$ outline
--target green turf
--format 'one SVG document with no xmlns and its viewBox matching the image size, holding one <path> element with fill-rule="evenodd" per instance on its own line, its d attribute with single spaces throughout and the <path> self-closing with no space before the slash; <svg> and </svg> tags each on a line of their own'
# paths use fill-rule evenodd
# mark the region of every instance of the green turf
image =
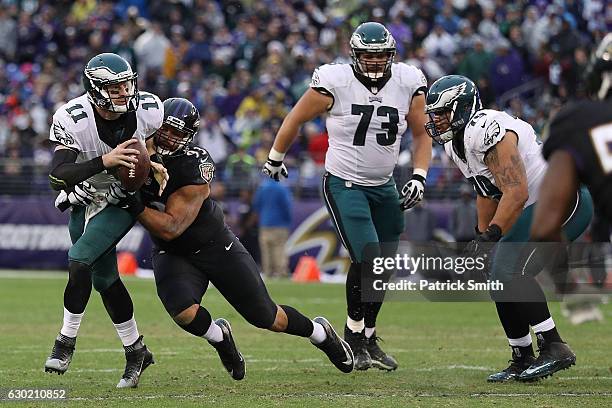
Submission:
<svg viewBox="0 0 612 408">
<path fill-rule="evenodd" d="M 61 323 L 63 276 L 50 279 L 28 279 L 0 278 L 0 388 L 67 388 L 71 400 L 58 402 L 29 402 L 18 406 L 133 406 L 186 407 L 190 406 L 239 407 L 267 406 L 274 407 L 328 407 L 333 405 L 378 407 L 421 406 L 484 406 L 579 407 L 612 406 L 612 359 L 610 355 L 612 340 L 612 305 L 604 306 L 607 322 L 572 326 L 559 316 L 557 303 L 551 306 L 561 333 L 578 354 L 578 366 L 535 384 L 490 385 L 484 380 L 491 369 L 504 367 L 510 355 L 492 303 L 389 303 L 384 306 L 379 321 L 379 333 L 384 339 L 383 347 L 397 357 L 401 367 L 395 372 L 389 373 L 373 370 L 346 375 L 339 372 L 306 340 L 251 328 L 212 288 L 203 301 L 215 317 L 224 317 L 231 321 L 237 343 L 248 362 L 246 380 L 234 382 L 222 368 L 214 351 L 204 340 L 194 338 L 178 329 L 166 314 L 157 298 L 153 281 L 128 279 L 126 284 L 133 297 L 139 328 L 157 361 L 144 373 L 139 388 L 134 390 L 116 390 L 115 385 L 122 374 L 124 359 L 120 343 L 97 294 L 93 293 L 79 335 L 76 354 L 69 371 L 63 376 L 45 374 L 42 368 Z M 276 302 L 293 305 L 309 316 L 324 315 L 338 328 L 342 328 L 345 310 L 342 285 L 298 285 L 287 282 L 271 282 L 268 287 Z"/>
</svg>

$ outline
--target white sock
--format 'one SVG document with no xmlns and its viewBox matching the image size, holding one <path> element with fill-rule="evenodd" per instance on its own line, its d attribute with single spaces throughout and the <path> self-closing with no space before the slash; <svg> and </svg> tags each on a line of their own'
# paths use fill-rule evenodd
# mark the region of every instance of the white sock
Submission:
<svg viewBox="0 0 612 408">
<path fill-rule="evenodd" d="M 211 342 L 216 343 L 221 342 L 223 339 L 223 333 L 221 328 L 213 321 L 212 321 L 207 331 L 202 337 L 203 337 Z"/>
<path fill-rule="evenodd" d="M 70 312 L 64 307 L 63 325 L 60 332 L 64 336 L 73 338 L 77 336 L 77 333 L 81 323 L 81 321 L 84 315 L 84 312 L 80 314 L 75 314 Z"/>
<path fill-rule="evenodd" d="M 370 327 L 365 327 L 365 334 L 366 338 L 371 338 L 375 331 L 376 330 L 375 327 L 369 328 Z"/>
<path fill-rule="evenodd" d="M 534 333 L 540 333 L 540 332 L 552 330 L 554 327 L 555 329 L 555 324 L 552 317 L 550 317 L 544 321 L 532 326 Z"/>
<path fill-rule="evenodd" d="M 520 338 L 514 339 L 508 338 L 509 345 L 513 347 L 526 347 L 532 344 L 532 340 L 531 335 L 529 332 L 527 335 Z"/>
<path fill-rule="evenodd" d="M 140 336 L 138 330 L 136 322 L 132 315 L 132 318 L 124 323 L 114 324 L 117 331 L 118 335 L 122 342 L 124 346 L 128 346 L 133 344 L 137 341 Z"/>
<path fill-rule="evenodd" d="M 365 327 L 364 319 L 359 320 L 361 321 L 356 321 L 352 319 L 349 317 L 347 317 L 347 327 L 354 333 L 359 333 L 363 331 Z"/>
<path fill-rule="evenodd" d="M 313 331 L 311 335 L 309 337 L 310 341 L 314 344 L 319 344 L 323 342 L 327 337 L 325 330 L 321 324 L 317 322 L 313 321 Z"/>
</svg>

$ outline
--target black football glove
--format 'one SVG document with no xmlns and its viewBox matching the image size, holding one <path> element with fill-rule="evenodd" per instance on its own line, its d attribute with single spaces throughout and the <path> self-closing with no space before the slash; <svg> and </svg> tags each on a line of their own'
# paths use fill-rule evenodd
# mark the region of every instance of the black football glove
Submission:
<svg viewBox="0 0 612 408">
<path fill-rule="evenodd" d="M 55 205 L 59 210 L 63 212 L 71 206 L 88 206 L 93 201 L 96 192 L 96 188 L 86 181 L 83 181 L 66 190 L 61 190 L 55 201 Z"/>
<path fill-rule="evenodd" d="M 140 199 L 140 195 L 136 192 L 130 192 L 121 187 L 120 182 L 114 182 L 109 188 L 109 190 L 106 195 L 106 199 L 109 204 L 119 207 L 129 212 L 134 218 L 144 211 L 145 206 Z"/>
<path fill-rule="evenodd" d="M 502 237 L 502 230 L 498 225 L 492 224 L 482 233 L 476 236 L 476 238 L 467 244 L 463 252 L 463 257 L 469 257 L 473 259 L 479 258 L 479 257 L 484 259 L 486 264 L 490 266 L 490 255 L 492 252 L 493 248 Z M 480 277 L 485 280 L 489 278 L 489 269 L 487 265 L 479 274 Z M 476 230 L 478 232 L 477 227 Z"/>
</svg>

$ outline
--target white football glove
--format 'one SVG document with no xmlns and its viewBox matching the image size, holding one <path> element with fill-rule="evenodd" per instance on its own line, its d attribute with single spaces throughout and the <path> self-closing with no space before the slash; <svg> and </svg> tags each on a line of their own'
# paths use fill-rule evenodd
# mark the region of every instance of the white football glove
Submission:
<svg viewBox="0 0 612 408">
<path fill-rule="evenodd" d="M 119 205 L 123 201 L 130 195 L 135 194 L 130 192 L 121 187 L 120 182 L 115 182 L 110 185 L 109 190 L 106 194 L 105 198 L 109 204 L 114 205 Z"/>
<path fill-rule="evenodd" d="M 78 206 L 88 206 L 93 200 L 96 192 L 96 188 L 86 181 L 76 184 L 71 190 L 61 190 L 55 201 L 55 206 L 62 211 L 63 211 L 73 205 Z"/>
<path fill-rule="evenodd" d="M 288 173 L 287 169 L 285 165 L 282 161 L 273 160 L 269 157 L 262 169 L 262 172 L 270 177 L 276 181 L 280 181 L 281 176 L 284 178 L 288 178 Z"/>
<path fill-rule="evenodd" d="M 411 180 L 406 183 L 403 187 L 400 193 L 400 206 L 403 212 L 412 208 L 419 202 L 423 199 L 424 192 L 425 188 L 425 177 L 418 174 L 413 174 Z"/>
</svg>

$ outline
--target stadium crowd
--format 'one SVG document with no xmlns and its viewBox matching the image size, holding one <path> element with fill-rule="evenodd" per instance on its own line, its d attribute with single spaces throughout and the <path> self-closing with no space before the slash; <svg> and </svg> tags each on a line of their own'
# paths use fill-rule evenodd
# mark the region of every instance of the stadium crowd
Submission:
<svg viewBox="0 0 612 408">
<path fill-rule="evenodd" d="M 579 81 L 591 47 L 612 29 L 612 4 L 603 0 L 581 0 L 558 1 L 528 0 L 509 2 L 498 0 L 342 0 L 173 0 L 105 0 L 0 0 L 0 194 L 27 194 L 49 191 L 46 176 L 51 155 L 48 133 L 52 113 L 63 103 L 83 93 L 81 74 L 85 63 L 95 54 L 108 51 L 123 55 L 139 72 L 139 88 L 158 94 L 162 100 L 173 95 L 188 98 L 199 108 L 203 119 L 196 142 L 208 149 L 220 168 L 217 179 L 222 181 L 230 196 L 259 184 L 259 169 L 265 160 L 275 134 L 285 114 L 307 88 L 314 68 L 327 62 L 350 62 L 349 35 L 360 22 L 371 20 L 385 24 L 398 42 L 396 60 L 419 66 L 431 82 L 447 73 L 461 73 L 478 83 L 485 106 L 503 109 L 532 123 L 539 132 L 554 109 L 567 100 L 584 96 Z M 327 142 L 323 119 L 305 125 L 298 143 L 293 146 L 285 162 L 293 168 L 290 183 L 296 195 L 317 194 Z M 436 146 L 426 194 L 429 198 L 458 197 L 462 178 Z M 410 174 L 410 152 L 403 150 L 397 175 L 400 179 Z M 409 148 L 409 136 L 402 142 Z"/>
</svg>

